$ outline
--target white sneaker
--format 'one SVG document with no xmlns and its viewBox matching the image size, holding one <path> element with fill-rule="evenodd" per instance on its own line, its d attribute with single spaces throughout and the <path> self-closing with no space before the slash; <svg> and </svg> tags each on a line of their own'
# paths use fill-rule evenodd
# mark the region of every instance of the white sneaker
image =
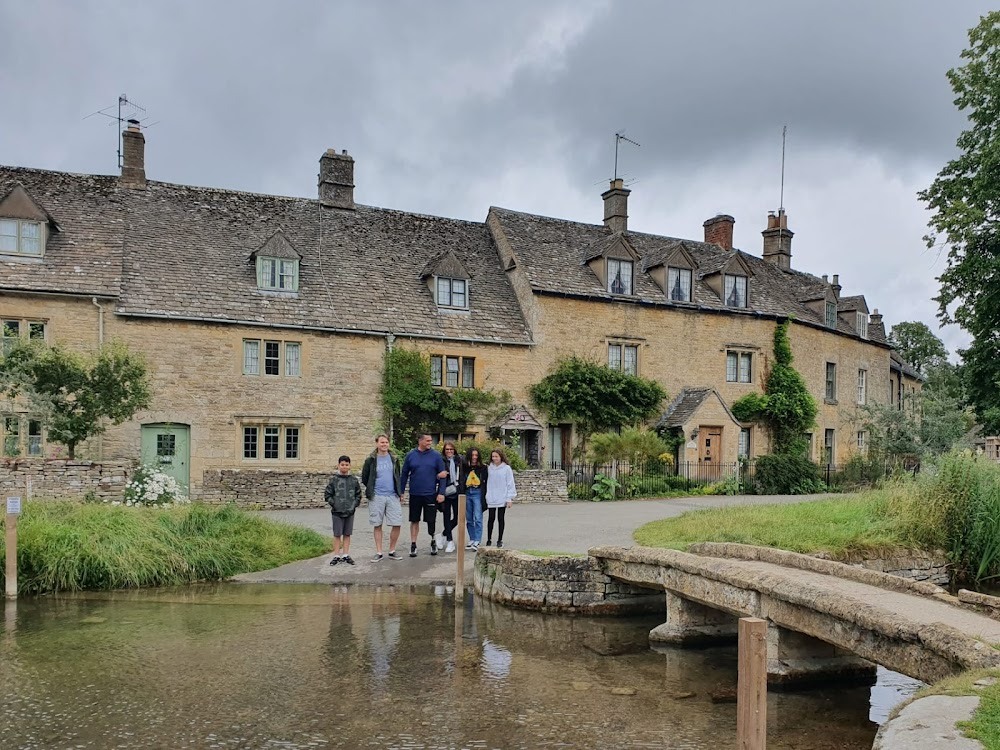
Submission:
<svg viewBox="0 0 1000 750">
<path fill-rule="evenodd" d="M 465 549 L 468 550 L 474 549 L 475 545 L 475 543 L 471 541 L 468 541 L 465 546 Z"/>
<path fill-rule="evenodd" d="M 438 534 L 435 538 L 438 549 L 444 549 L 446 542 L 445 538 L 443 534 Z"/>
<path fill-rule="evenodd" d="M 453 541 L 448 541 L 447 544 L 445 551 L 447 553 L 452 553 L 456 551 L 456 547 Z"/>
<path fill-rule="evenodd" d="M 480 542 L 479 541 L 475 541 L 471 543 L 474 550 L 478 550 L 480 546 Z"/>
</svg>

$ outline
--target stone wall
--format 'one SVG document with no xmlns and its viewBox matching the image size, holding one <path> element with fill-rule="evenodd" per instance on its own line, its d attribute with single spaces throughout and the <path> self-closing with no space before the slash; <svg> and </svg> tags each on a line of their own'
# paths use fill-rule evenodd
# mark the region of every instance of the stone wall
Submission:
<svg viewBox="0 0 1000 750">
<path fill-rule="evenodd" d="M 603 574 L 594 558 L 562 556 L 539 558 L 511 550 L 480 548 L 476 556 L 473 581 L 475 592 L 488 600 L 525 609 L 547 612 L 599 615 L 619 615 L 646 612 L 662 612 L 666 606 L 662 592 L 620 583 Z"/>
<path fill-rule="evenodd" d="M 103 462 L 33 459 L 1 459 L 0 464 L 0 493 L 3 497 L 16 495 L 27 498 L 27 482 L 30 481 L 32 499 L 80 499 L 92 492 L 99 500 L 121 501 L 133 465 L 131 461 L 107 461 Z"/>
<path fill-rule="evenodd" d="M 888 558 L 865 559 L 858 563 L 861 567 L 916 581 L 926 581 L 946 588 L 950 583 L 949 566 L 943 554 L 935 556 L 918 550 L 910 551 Z"/>
<path fill-rule="evenodd" d="M 258 505 L 268 509 L 304 509 L 325 507 L 323 494 L 331 473 L 319 472 L 252 469 L 238 470 L 207 470 L 203 474 L 201 491 L 196 498 L 209 503 L 236 502 L 241 505 Z M 559 471 L 531 471 L 515 472 L 515 483 L 518 493 L 517 502 L 536 503 L 567 502 L 567 490 L 565 472 Z"/>
</svg>

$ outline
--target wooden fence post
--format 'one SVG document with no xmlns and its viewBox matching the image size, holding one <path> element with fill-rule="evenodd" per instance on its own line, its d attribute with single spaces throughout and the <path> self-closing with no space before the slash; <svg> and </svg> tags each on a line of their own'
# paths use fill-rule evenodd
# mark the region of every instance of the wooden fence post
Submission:
<svg viewBox="0 0 1000 750">
<path fill-rule="evenodd" d="M 767 621 L 759 618 L 748 617 L 738 619 L 738 678 L 737 701 L 737 750 L 765 750 L 766 745 L 767 671 L 767 647 L 766 643 Z"/>
<path fill-rule="evenodd" d="M 18 586 L 17 575 L 17 522 L 21 509 L 21 497 L 8 497 L 6 501 L 6 509 L 5 526 L 6 530 L 5 543 L 5 595 L 7 599 L 16 599 Z"/>
<path fill-rule="evenodd" d="M 457 565 L 455 595 L 455 607 L 464 607 L 464 584 L 466 517 L 466 494 L 458 494 L 457 528 L 451 533 L 456 545 L 456 559 Z"/>
</svg>

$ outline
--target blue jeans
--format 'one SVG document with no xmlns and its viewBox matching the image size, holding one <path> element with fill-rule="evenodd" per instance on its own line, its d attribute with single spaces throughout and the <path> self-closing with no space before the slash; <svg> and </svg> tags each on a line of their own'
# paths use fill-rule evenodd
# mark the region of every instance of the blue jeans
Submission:
<svg viewBox="0 0 1000 750">
<path fill-rule="evenodd" d="M 466 499 L 466 523 L 469 542 L 480 542 L 483 529 L 483 513 L 481 503 L 481 490 L 477 488 L 467 488 Z"/>
</svg>

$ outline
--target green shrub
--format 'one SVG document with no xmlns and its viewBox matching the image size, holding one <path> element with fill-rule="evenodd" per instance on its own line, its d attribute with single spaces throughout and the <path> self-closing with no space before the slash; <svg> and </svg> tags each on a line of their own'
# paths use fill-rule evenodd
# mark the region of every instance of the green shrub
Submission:
<svg viewBox="0 0 1000 750">
<path fill-rule="evenodd" d="M 529 468 L 527 462 L 517 453 L 510 448 L 497 441 L 471 440 L 462 440 L 455 443 L 458 454 L 464 458 L 469 450 L 474 447 L 480 451 L 481 460 L 485 464 L 489 463 L 491 452 L 499 447 L 504 452 L 509 464 L 514 471 L 522 471 Z M 443 447 L 443 443 L 439 443 L 436 447 L 440 451 Z"/>
<path fill-rule="evenodd" d="M 760 455 L 756 460 L 754 482 L 757 493 L 767 495 L 807 494 L 822 491 L 827 488 L 820 479 L 819 467 L 803 455 L 788 454 Z"/>
<path fill-rule="evenodd" d="M 613 500 L 620 485 L 618 481 L 602 473 L 598 473 L 595 477 L 591 488 L 592 496 L 592 500 L 596 502 Z"/>
<path fill-rule="evenodd" d="M 239 573 L 268 569 L 291 561 L 322 555 L 328 548 L 327 540 L 313 531 L 284 524 L 240 510 L 233 504 L 217 507 L 198 504 L 159 508 L 145 508 L 57 501 L 28 503 L 18 523 L 18 585 L 22 595 L 85 589 L 111 589 L 183 584 L 201 580 L 220 580 Z M 0 558 L 3 554 L 3 538 L 0 534 Z"/>
</svg>

